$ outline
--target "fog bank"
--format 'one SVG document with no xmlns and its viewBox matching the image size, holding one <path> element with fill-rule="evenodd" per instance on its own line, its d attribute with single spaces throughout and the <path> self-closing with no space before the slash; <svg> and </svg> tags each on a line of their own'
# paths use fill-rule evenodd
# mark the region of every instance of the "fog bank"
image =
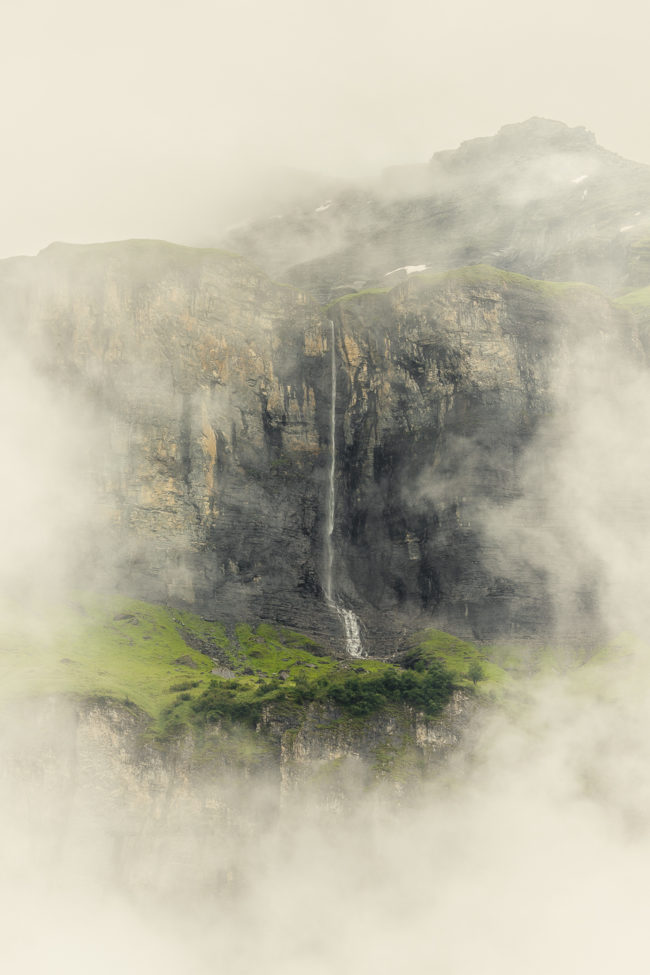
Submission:
<svg viewBox="0 0 650 975">
<path fill-rule="evenodd" d="M 1 955 L 5 966 L 16 972 L 93 970 L 134 972 L 155 966 L 160 972 L 190 971 L 326 973 L 336 970 L 365 973 L 431 969 L 452 973 L 574 972 L 577 967 L 603 974 L 618 965 L 640 972 L 645 955 L 646 857 L 650 851 L 647 809 L 650 768 L 646 664 L 626 658 L 606 672 L 592 671 L 592 681 L 532 685 L 513 713 L 482 718 L 465 747 L 433 781 L 400 797 L 390 785 L 371 793 L 328 796 L 322 789 L 281 800 L 265 781 L 230 779 L 206 784 L 203 813 L 177 782 L 156 812 L 151 796 L 121 797 L 118 782 L 83 749 L 77 772 L 63 792 L 32 753 L 32 766 L 25 763 L 30 744 L 3 739 L 2 888 L 0 902 L 6 923 Z M 22 748 L 20 767 L 11 772 L 11 752 Z M 608 690 L 595 705 L 593 689 Z"/>
<path fill-rule="evenodd" d="M 185 3 L 118 0 L 104 9 L 74 0 L 37 0 L 6 10 L 0 80 L 5 94 L 1 256 L 36 252 L 54 240 L 84 242 L 135 237 L 163 238 L 193 244 L 248 215 L 260 168 L 283 166 L 334 176 L 368 176 L 388 165 L 423 162 L 434 152 L 537 114 L 595 130 L 602 144 L 629 157 L 650 163 L 650 140 L 641 118 L 648 14 L 635 0 L 627 0 L 613 13 L 608 7 L 581 2 L 568 6 L 554 0 L 540 12 L 503 0 L 489 7 L 472 0 L 442 9 L 419 0 L 406 10 L 396 5 L 334 2 L 320 8 L 283 0 L 271 6 L 252 0 L 235 6 L 196 0 Z"/>
</svg>

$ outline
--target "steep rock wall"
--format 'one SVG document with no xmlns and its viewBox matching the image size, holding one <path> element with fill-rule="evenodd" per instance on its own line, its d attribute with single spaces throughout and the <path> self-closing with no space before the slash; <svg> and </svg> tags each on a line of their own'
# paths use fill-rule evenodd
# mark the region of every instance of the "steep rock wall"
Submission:
<svg viewBox="0 0 650 975">
<path fill-rule="evenodd" d="M 318 603 L 301 614 L 301 595 L 317 593 L 321 548 L 319 528 L 328 438 L 326 412 L 316 404 L 327 397 L 322 314 L 296 290 L 279 286 L 239 257 L 216 251 L 199 251 L 147 240 L 85 247 L 54 245 L 33 260 L 6 262 L 0 270 L 0 288 L 5 330 L 22 345 L 48 382 L 78 391 L 85 406 L 88 469 L 97 487 L 104 524 L 98 546 L 109 580 L 122 589 L 196 606 L 223 619 L 275 618 L 318 628 Z"/>
<path fill-rule="evenodd" d="M 560 408 L 553 389 L 557 371 L 593 339 L 643 357 L 632 320 L 591 287 L 548 285 L 486 267 L 413 278 L 387 292 L 353 294 L 323 310 L 293 289 L 275 284 L 240 257 L 145 240 L 85 247 L 54 245 L 36 258 L 1 262 L 0 297 L 5 338 L 23 347 L 43 381 L 78 392 L 87 447 L 82 476 L 95 485 L 99 515 L 92 539 L 78 539 L 87 559 L 84 581 L 106 583 L 128 592 L 188 605 L 223 621 L 271 618 L 317 636 L 330 647 L 342 646 L 341 621 L 324 601 L 324 542 L 331 449 L 331 319 L 334 323 L 337 369 L 334 558 L 334 589 L 360 618 L 369 652 L 393 651 L 406 631 L 431 623 L 482 639 L 541 631 L 553 617 L 545 580 L 539 573 L 503 561 L 485 530 L 485 517 L 519 496 L 523 457 L 542 420 Z"/>
<path fill-rule="evenodd" d="M 557 386 L 586 348 L 598 345 L 597 355 L 624 355 L 644 360 L 637 331 L 599 292 L 585 286 L 552 286 L 488 268 L 474 268 L 434 277 L 418 276 L 386 293 L 350 295 L 333 305 L 341 342 L 340 423 L 339 447 L 342 506 L 338 538 L 350 592 L 366 605 L 363 616 L 375 642 L 398 638 L 397 620 L 406 628 L 432 617 L 440 627 L 486 640 L 508 633 L 523 636 L 552 628 L 554 611 L 546 578 L 526 565 L 525 555 L 505 566 L 493 526 L 501 511 L 520 497 L 529 449 L 541 424 L 562 410 L 568 417 L 566 397 L 561 403 Z"/>
</svg>

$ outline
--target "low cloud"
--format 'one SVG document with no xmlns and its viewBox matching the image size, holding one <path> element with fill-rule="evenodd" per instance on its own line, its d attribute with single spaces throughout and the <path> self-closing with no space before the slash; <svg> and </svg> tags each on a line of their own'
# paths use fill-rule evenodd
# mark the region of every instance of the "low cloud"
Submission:
<svg viewBox="0 0 650 975">
<path fill-rule="evenodd" d="M 177 971 L 245 973 L 262 968 L 270 973 L 393 972 L 398 967 L 506 975 L 524 970 L 570 973 L 587 964 L 592 972 L 609 972 L 622 961 L 633 969 L 645 955 L 645 861 L 650 849 L 646 798 L 650 795 L 646 662 L 625 655 L 618 664 L 581 670 L 573 683 L 557 680 L 520 687 L 508 710 L 482 717 L 468 733 L 465 746 L 416 791 L 398 793 L 389 785 L 369 791 L 281 793 L 279 779 L 229 776 L 203 781 L 160 777 L 160 767 L 105 761 L 101 721 L 75 723 L 50 714 L 26 728 L 15 722 L 3 735 L 1 908 L 8 923 L 0 955 L 11 971 L 114 971 L 134 972 L 153 965 L 164 974 Z M 44 750 L 42 734 L 59 730 Z"/>
</svg>

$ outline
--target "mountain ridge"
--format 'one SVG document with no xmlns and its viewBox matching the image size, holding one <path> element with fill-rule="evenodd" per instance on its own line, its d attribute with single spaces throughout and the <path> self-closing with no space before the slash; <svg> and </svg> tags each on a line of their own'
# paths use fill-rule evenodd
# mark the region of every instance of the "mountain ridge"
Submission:
<svg viewBox="0 0 650 975">
<path fill-rule="evenodd" d="M 275 276 L 298 285 L 323 302 L 336 296 L 336 290 L 359 290 L 378 285 L 395 268 L 424 266 L 437 270 L 477 263 L 490 263 L 537 278 L 556 280 L 587 280 L 612 294 L 634 285 L 635 259 L 631 245 L 650 236 L 650 167 L 627 160 L 599 146 L 588 130 L 545 119 L 536 118 L 502 127 L 496 135 L 467 141 L 456 149 L 437 152 L 427 165 L 390 169 L 383 191 L 358 187 L 332 197 L 313 210 L 297 209 L 229 235 L 224 244 L 245 253 Z"/>
</svg>

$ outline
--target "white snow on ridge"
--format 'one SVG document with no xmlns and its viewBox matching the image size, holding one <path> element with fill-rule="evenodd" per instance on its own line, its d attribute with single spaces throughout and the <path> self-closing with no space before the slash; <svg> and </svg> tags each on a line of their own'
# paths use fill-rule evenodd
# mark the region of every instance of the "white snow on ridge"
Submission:
<svg viewBox="0 0 650 975">
<path fill-rule="evenodd" d="M 408 266 L 399 267 L 391 271 L 387 272 L 384 276 L 388 276 L 402 270 L 406 271 L 407 275 L 415 273 L 419 273 L 427 269 L 429 265 L 410 265 Z"/>
<path fill-rule="evenodd" d="M 332 201 L 326 201 L 325 203 L 320 206 L 316 208 L 314 212 L 322 212 L 328 209 L 332 206 Z"/>
<path fill-rule="evenodd" d="M 579 184 L 583 182 L 585 180 L 589 178 L 588 174 L 583 174 L 573 179 L 572 182 L 575 184 Z"/>
<path fill-rule="evenodd" d="M 621 227 L 619 231 L 620 232 L 622 233 L 634 228 L 635 225 L 626 225 L 622 227 Z"/>
</svg>

